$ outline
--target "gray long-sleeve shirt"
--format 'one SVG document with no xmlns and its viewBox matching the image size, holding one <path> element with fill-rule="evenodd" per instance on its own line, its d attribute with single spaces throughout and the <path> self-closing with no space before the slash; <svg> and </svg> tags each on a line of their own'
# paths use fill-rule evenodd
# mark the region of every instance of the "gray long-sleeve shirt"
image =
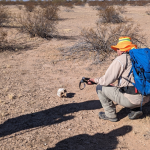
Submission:
<svg viewBox="0 0 150 150">
<path fill-rule="evenodd" d="M 96 83 L 101 85 L 106 86 L 113 83 L 117 80 L 118 80 L 118 87 L 133 87 L 132 83 L 136 83 L 134 82 L 134 78 L 132 72 L 128 78 L 128 76 L 132 66 L 132 64 L 130 60 L 130 56 L 127 54 L 123 54 L 117 57 L 113 61 L 107 70 L 106 69 L 105 75 L 99 78 L 96 78 L 94 79 Z M 125 91 L 124 95 L 131 103 L 136 105 L 140 105 L 140 104 L 142 100 L 142 95 L 140 94 L 131 94 L 135 92 L 129 91 L 131 92 L 127 93 Z M 143 104 L 149 101 L 150 100 L 150 96 L 144 96 L 143 99 Z M 130 88 L 131 90 L 135 90 L 134 88 Z"/>
</svg>

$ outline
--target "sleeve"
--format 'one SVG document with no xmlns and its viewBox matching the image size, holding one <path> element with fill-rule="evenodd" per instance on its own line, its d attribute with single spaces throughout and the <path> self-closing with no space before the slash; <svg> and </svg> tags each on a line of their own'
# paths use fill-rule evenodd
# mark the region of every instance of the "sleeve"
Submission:
<svg viewBox="0 0 150 150">
<path fill-rule="evenodd" d="M 99 78 L 96 78 L 94 79 L 95 83 L 106 86 L 113 83 L 120 78 L 125 69 L 125 65 L 118 59 L 116 58 L 111 64 L 107 70 L 106 69 L 105 75 Z"/>
</svg>

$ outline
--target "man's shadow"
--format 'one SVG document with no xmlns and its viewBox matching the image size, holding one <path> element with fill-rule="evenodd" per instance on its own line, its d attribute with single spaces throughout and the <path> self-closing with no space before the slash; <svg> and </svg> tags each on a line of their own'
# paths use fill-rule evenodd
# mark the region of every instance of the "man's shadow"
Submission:
<svg viewBox="0 0 150 150">
<path fill-rule="evenodd" d="M 52 108 L 42 111 L 30 114 L 23 115 L 15 118 L 9 119 L 2 124 L 0 126 L 0 137 L 2 137 L 20 131 L 37 127 L 47 126 L 50 125 L 73 119 L 75 117 L 72 115 L 66 115 L 75 112 L 77 112 L 83 110 L 89 110 L 100 109 L 101 107 L 100 101 L 98 100 L 90 100 L 92 101 L 88 101 L 79 103 L 71 103 L 63 105 L 55 106 L 57 107 Z"/>
<path fill-rule="evenodd" d="M 130 126 L 124 126 L 110 132 L 106 134 L 100 133 L 98 133 L 92 136 L 87 134 L 82 134 L 68 138 L 57 143 L 55 147 L 46 149 L 49 150 L 111 150 L 115 149 L 118 143 L 117 137 L 120 136 L 122 136 L 132 131 L 132 127 Z M 127 149 L 127 147 L 126 147 L 122 147 L 120 148 Z"/>
</svg>

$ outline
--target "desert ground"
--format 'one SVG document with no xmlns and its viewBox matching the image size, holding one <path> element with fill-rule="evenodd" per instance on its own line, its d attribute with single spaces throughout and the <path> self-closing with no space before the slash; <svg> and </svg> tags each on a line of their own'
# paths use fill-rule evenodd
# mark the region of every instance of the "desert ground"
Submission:
<svg viewBox="0 0 150 150">
<path fill-rule="evenodd" d="M 50 40 L 44 39 L 38 37 L 30 38 L 27 36 L 29 42 L 34 46 L 26 49 L 11 51 L 5 51 L 0 53 L 0 149 L 3 150 L 86 150 L 149 150 L 150 144 L 150 119 L 149 115 L 150 111 L 150 105 L 149 103 L 143 107 L 144 114 L 142 118 L 135 120 L 130 120 L 128 117 L 129 109 L 116 105 L 116 108 L 119 120 L 117 123 L 99 119 L 98 112 L 103 111 L 103 109 L 96 93 L 96 85 L 86 86 L 84 90 L 79 90 L 79 82 L 82 77 L 99 77 L 103 75 L 111 62 L 112 62 L 113 58 L 109 58 L 104 62 L 100 64 L 94 64 L 90 58 L 85 60 L 83 59 L 63 59 L 60 50 L 62 48 L 66 48 L 73 45 L 79 40 L 81 29 L 85 27 L 88 28 L 95 28 L 98 17 L 97 15 L 97 10 L 87 5 L 83 6 L 76 6 L 70 10 L 68 10 L 64 7 L 60 7 L 59 15 L 61 19 L 57 27 L 60 35 L 67 38 L 54 38 Z M 150 6 L 132 6 L 126 5 L 126 11 L 123 15 L 133 19 L 134 24 L 139 24 L 142 32 L 146 34 L 149 44 L 150 42 L 150 15 L 146 14 L 145 12 Z M 62 87 L 67 89 L 67 98 L 59 98 L 57 95 L 57 90 Z M 21 11 L 15 6 L 9 6 L 9 9 L 13 12 Z M 16 32 L 16 28 L 5 28 L 11 33 Z M 24 35 L 18 34 L 19 37 Z"/>
</svg>

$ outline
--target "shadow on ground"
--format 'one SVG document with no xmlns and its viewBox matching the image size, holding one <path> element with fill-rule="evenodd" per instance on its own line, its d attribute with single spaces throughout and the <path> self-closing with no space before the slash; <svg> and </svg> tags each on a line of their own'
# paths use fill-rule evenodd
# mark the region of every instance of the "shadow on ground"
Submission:
<svg viewBox="0 0 150 150">
<path fill-rule="evenodd" d="M 73 119 L 75 117 L 72 115 L 68 115 L 67 114 L 73 113 L 76 112 L 83 110 L 89 110 L 100 109 L 101 107 L 99 100 L 90 100 L 92 101 L 88 101 L 80 103 L 72 103 L 58 106 L 42 111 L 30 114 L 23 115 L 15 118 L 9 119 L 2 124 L 0 126 L 0 137 L 1 137 L 15 133 L 19 131 L 20 131 L 37 127 L 39 127 L 51 125 L 57 123 L 61 123 L 61 122 Z"/>
<path fill-rule="evenodd" d="M 117 114 L 117 116 L 119 119 L 120 120 L 124 118 L 130 113 L 130 109 L 128 108 L 122 108 Z"/>
<path fill-rule="evenodd" d="M 57 143 L 55 147 L 53 148 L 49 148 L 46 150 L 112 150 L 116 148 L 118 143 L 119 143 L 117 139 L 118 136 L 123 136 L 128 133 L 132 131 L 132 127 L 130 126 L 124 126 L 110 132 L 106 134 L 100 133 L 98 133 L 92 136 L 87 134 L 83 134 L 71 137 L 67 139 L 61 141 Z M 128 147 L 120 147 L 120 149 L 128 149 Z M 123 145 L 125 146 L 125 142 Z"/>
</svg>

